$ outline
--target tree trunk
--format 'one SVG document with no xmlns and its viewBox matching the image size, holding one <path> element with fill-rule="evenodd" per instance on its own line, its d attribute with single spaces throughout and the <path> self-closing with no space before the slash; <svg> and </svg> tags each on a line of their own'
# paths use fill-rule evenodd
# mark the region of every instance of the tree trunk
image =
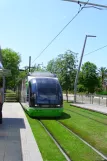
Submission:
<svg viewBox="0 0 107 161">
<path fill-rule="evenodd" d="M 67 103 L 68 101 L 68 91 L 66 89 L 66 93 Z"/>
</svg>

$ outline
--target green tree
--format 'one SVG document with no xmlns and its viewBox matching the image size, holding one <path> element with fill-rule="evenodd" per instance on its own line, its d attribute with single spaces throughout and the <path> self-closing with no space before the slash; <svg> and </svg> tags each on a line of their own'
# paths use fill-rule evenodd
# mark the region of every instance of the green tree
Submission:
<svg viewBox="0 0 107 161">
<path fill-rule="evenodd" d="M 17 84 L 24 78 L 26 77 L 29 72 L 29 67 L 27 66 L 26 65 L 25 70 L 20 69 L 19 72 L 18 79 L 17 80 Z M 42 71 L 46 71 L 45 67 L 43 65 L 42 67 L 39 65 L 33 65 L 35 66 L 31 67 L 30 72 L 33 73 L 31 72 Z"/>
<path fill-rule="evenodd" d="M 95 88 L 99 86 L 99 84 L 98 71 L 96 65 L 90 62 L 87 62 L 83 64 L 81 74 L 82 72 L 82 84 L 83 84 L 86 89 L 87 87 L 88 93 L 94 93 L 95 92 Z"/>
<path fill-rule="evenodd" d="M 28 72 L 29 71 L 23 70 L 19 70 L 19 74 L 17 79 L 17 83 L 18 85 L 19 81 L 26 77 L 26 76 Z"/>
<path fill-rule="evenodd" d="M 12 70 L 11 71 L 12 76 L 7 78 L 6 79 L 6 88 L 14 88 L 15 90 L 17 80 L 19 73 L 19 66 L 21 61 L 21 57 L 20 57 L 19 53 L 16 52 L 11 49 L 5 48 L 7 49 L 2 49 L 2 54 L 3 64 L 4 68 Z"/>
<path fill-rule="evenodd" d="M 104 84 L 104 79 L 107 78 L 107 71 L 106 67 L 101 67 L 99 71 L 100 73 L 101 81 L 103 87 Z"/>
<path fill-rule="evenodd" d="M 66 54 L 57 55 L 59 56 L 55 59 L 53 59 L 50 61 L 49 62 L 47 66 L 47 70 L 51 72 L 56 74 L 59 79 L 60 82 L 62 87 L 63 91 L 66 91 L 67 100 L 68 102 L 68 91 L 73 89 L 74 87 L 74 83 L 76 72 L 76 64 L 77 60 L 76 57 L 77 55 L 73 52 L 69 50 L 64 53 Z"/>
<path fill-rule="evenodd" d="M 78 92 L 86 92 L 87 90 L 88 89 L 84 86 L 84 82 L 83 75 L 82 71 L 79 72 L 78 83 L 77 88 Z"/>
<path fill-rule="evenodd" d="M 53 73 L 57 73 L 57 59 L 53 59 L 49 61 L 47 65 L 47 70 Z"/>
<path fill-rule="evenodd" d="M 37 64 L 36 66 L 36 64 L 31 68 L 31 72 L 42 71 L 40 72 L 46 71 L 46 67 L 44 66 L 42 65 L 44 64 Z"/>
</svg>

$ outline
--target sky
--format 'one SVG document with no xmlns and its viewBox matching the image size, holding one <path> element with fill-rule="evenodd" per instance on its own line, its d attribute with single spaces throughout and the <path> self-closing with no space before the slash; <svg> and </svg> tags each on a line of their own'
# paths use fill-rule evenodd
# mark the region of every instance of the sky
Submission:
<svg viewBox="0 0 107 161">
<path fill-rule="evenodd" d="M 0 0 L 0 42 L 1 48 L 10 48 L 20 54 L 22 62 L 21 61 L 20 68 L 22 68 L 29 65 L 29 56 L 31 56 L 32 63 L 31 65 L 44 63 L 43 64 L 45 67 L 51 59 L 56 58 L 60 54 L 64 54 L 68 50 L 78 53 L 78 61 L 80 58 L 86 34 L 87 35 L 95 35 L 97 38 L 88 38 L 87 41 L 85 50 L 84 54 L 88 53 L 107 44 L 107 10 L 99 10 L 92 8 L 86 8 L 82 10 L 82 11 L 58 37 L 42 54 L 39 58 L 35 60 L 35 59 L 46 46 L 73 17 L 77 13 L 79 9 L 79 5 L 78 4 L 60 0 L 44 0 L 40 1 L 34 0 Z M 96 52 L 83 57 L 82 64 L 88 61 L 96 64 L 98 68 L 102 67 L 107 67 L 107 48 L 102 49 Z M 107 5 L 107 0 L 100 1 L 102 0 L 90 0 L 89 2 L 102 4 Z"/>
</svg>

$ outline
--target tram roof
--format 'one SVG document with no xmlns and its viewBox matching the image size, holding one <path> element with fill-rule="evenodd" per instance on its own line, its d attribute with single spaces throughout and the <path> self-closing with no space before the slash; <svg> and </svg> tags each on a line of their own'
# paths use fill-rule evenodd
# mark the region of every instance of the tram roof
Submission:
<svg viewBox="0 0 107 161">
<path fill-rule="evenodd" d="M 28 76 L 41 77 L 58 77 L 54 74 L 49 72 L 32 72 L 34 73 L 29 73 Z"/>
</svg>

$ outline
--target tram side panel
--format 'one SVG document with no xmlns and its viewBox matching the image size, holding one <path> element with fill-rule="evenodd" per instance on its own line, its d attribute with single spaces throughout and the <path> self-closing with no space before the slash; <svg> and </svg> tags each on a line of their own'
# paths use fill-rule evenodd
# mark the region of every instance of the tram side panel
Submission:
<svg viewBox="0 0 107 161">
<path fill-rule="evenodd" d="M 21 85 L 21 89 L 20 93 L 21 91 L 20 97 L 21 95 L 20 100 L 20 101 L 24 109 L 27 110 L 29 106 L 28 99 L 29 99 L 28 94 L 26 83 L 26 81 L 27 80 L 23 79 Z"/>
</svg>

